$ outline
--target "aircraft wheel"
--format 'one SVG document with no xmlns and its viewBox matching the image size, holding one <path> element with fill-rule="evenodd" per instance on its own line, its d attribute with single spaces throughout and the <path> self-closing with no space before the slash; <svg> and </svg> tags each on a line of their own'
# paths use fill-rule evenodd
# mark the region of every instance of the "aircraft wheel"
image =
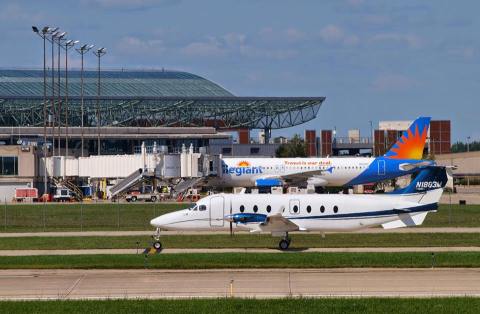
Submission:
<svg viewBox="0 0 480 314">
<path fill-rule="evenodd" d="M 154 247 L 157 251 L 158 250 L 162 249 L 162 245 L 160 241 L 157 241 L 153 243 L 153 249 Z"/>
<path fill-rule="evenodd" d="M 290 242 L 290 241 L 283 239 L 279 242 L 279 246 L 280 250 L 287 250 L 289 248 Z"/>
<path fill-rule="evenodd" d="M 131 198 L 131 202 L 136 202 L 137 201 L 137 197 L 136 196 L 132 196 Z"/>
<path fill-rule="evenodd" d="M 151 196 L 151 202 L 156 202 L 157 201 L 157 197 L 155 196 Z"/>
</svg>

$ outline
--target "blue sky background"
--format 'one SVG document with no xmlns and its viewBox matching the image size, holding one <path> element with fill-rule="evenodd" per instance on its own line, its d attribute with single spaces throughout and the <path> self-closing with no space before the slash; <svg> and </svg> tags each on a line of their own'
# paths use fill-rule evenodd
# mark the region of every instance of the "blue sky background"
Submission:
<svg viewBox="0 0 480 314">
<path fill-rule="evenodd" d="M 422 115 L 430 115 L 435 119 L 452 119 L 452 140 L 480 139 L 480 107 L 478 103 L 480 84 L 479 52 L 480 48 L 480 1 L 380 1 L 358 0 L 320 1 L 229 0 L 207 1 L 167 0 L 108 0 L 44 1 L 0 0 L 1 67 L 40 67 L 42 63 L 41 42 L 31 31 L 31 25 L 59 26 L 69 33 L 69 38 L 107 47 L 109 53 L 102 60 L 106 67 L 173 69 L 189 71 L 212 80 L 239 96 L 327 96 L 317 119 L 299 127 L 276 131 L 273 135 L 290 135 L 306 128 L 319 130 L 337 127 L 340 136 L 346 134 L 348 128 L 360 128 L 363 135 L 368 135 L 370 119 L 377 125 L 379 120 L 407 120 Z M 78 56 L 71 54 L 72 66 L 79 66 Z M 95 66 L 92 54 L 86 63 Z"/>
</svg>

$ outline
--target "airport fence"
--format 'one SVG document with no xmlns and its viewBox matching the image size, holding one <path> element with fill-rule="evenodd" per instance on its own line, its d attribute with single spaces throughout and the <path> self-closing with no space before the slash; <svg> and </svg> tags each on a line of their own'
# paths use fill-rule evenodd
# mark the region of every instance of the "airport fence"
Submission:
<svg viewBox="0 0 480 314">
<path fill-rule="evenodd" d="M 1 207 L 0 214 L 0 232 L 31 232 L 54 231 L 84 231 L 107 230 L 153 230 L 149 223 L 151 219 L 168 212 L 188 207 L 188 204 L 182 203 L 138 203 L 134 204 L 128 203 L 90 203 L 85 202 L 77 203 L 44 203 L 22 204 L 8 204 L 5 199 Z"/>
</svg>

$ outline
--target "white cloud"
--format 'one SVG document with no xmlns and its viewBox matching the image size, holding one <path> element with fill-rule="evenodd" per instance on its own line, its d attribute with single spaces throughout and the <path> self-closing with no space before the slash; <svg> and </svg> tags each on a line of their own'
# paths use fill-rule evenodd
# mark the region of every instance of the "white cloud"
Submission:
<svg viewBox="0 0 480 314">
<path fill-rule="evenodd" d="M 449 55 L 457 57 L 460 57 L 467 60 L 471 59 L 475 56 L 476 52 L 474 48 L 470 47 L 458 47 L 460 48 L 450 49 L 448 52 Z"/>
<path fill-rule="evenodd" d="M 26 22 L 34 24 L 44 20 L 44 16 L 41 12 L 33 13 L 29 12 L 28 10 L 22 7 L 16 3 L 11 3 L 4 6 L 0 7 L 0 20 L 9 21 L 19 21 Z"/>
<path fill-rule="evenodd" d="M 307 37 L 305 33 L 295 28 L 289 28 L 285 31 L 285 35 L 288 40 L 293 42 L 298 41 L 300 41 L 306 39 Z"/>
<path fill-rule="evenodd" d="M 166 49 L 164 45 L 162 40 L 158 39 L 142 39 L 137 37 L 131 36 L 127 36 L 120 39 L 119 43 L 117 44 L 118 52 L 124 54 L 130 54 L 139 56 L 144 55 L 157 55 L 163 53 Z"/>
<path fill-rule="evenodd" d="M 321 29 L 320 32 L 320 37 L 324 40 L 328 42 L 337 42 L 341 41 L 344 37 L 345 35 L 343 30 L 337 26 L 333 25 L 327 25 L 327 26 Z"/>
<path fill-rule="evenodd" d="M 274 29 L 270 27 L 265 27 L 258 32 L 258 36 L 264 43 L 283 44 L 286 42 L 290 42 L 293 43 L 308 40 L 308 35 L 304 32 L 298 29 L 293 27 L 289 27 L 285 29 Z"/>
<path fill-rule="evenodd" d="M 223 45 L 218 40 L 211 36 L 207 41 L 201 42 L 193 42 L 189 44 L 181 50 L 184 55 L 191 56 L 213 57 L 224 56 L 227 52 Z"/>
<path fill-rule="evenodd" d="M 243 45 L 245 43 L 246 39 L 246 35 L 238 33 L 229 33 L 223 36 L 222 37 L 226 44 L 226 45 L 231 46 Z"/>
<path fill-rule="evenodd" d="M 422 46 L 423 42 L 421 38 L 416 35 L 410 34 L 388 33 L 384 33 L 380 34 L 377 34 L 370 38 L 370 42 L 380 42 L 378 43 L 384 42 L 388 43 L 389 42 L 404 44 L 411 48 L 418 48 Z"/>
<path fill-rule="evenodd" d="M 402 91 L 407 90 L 414 87 L 418 85 L 416 81 L 404 75 L 388 74 L 378 76 L 372 83 L 371 87 L 372 85 L 373 90 L 381 92 L 390 91 Z"/>
<path fill-rule="evenodd" d="M 357 45 L 360 41 L 359 37 L 355 35 L 351 34 L 347 34 L 343 29 L 338 26 L 330 24 L 324 27 L 320 30 L 320 38 L 327 43 L 334 44 L 341 44 L 347 46 L 352 46 Z"/>
<path fill-rule="evenodd" d="M 89 6 L 95 6 L 100 7 L 106 9 L 120 9 L 131 10 L 146 9 L 158 6 L 163 5 L 173 4 L 180 1 L 172 0 L 82 0 L 82 4 Z"/>
<path fill-rule="evenodd" d="M 292 49 L 286 49 L 275 47 L 276 48 L 256 46 L 249 43 L 245 34 L 237 33 L 229 33 L 219 37 L 210 37 L 203 41 L 193 42 L 184 47 L 181 51 L 185 55 L 190 56 L 213 57 L 217 57 L 229 55 L 238 55 L 255 58 L 261 58 L 286 59 L 296 55 L 296 50 Z"/>
<path fill-rule="evenodd" d="M 293 49 L 269 49 L 256 47 L 249 45 L 245 45 L 240 47 L 240 54 L 248 57 L 259 58 L 271 58 L 279 60 L 282 60 L 294 57 L 297 53 L 297 51 Z"/>
<path fill-rule="evenodd" d="M 344 44 L 348 46 L 353 46 L 357 45 L 360 41 L 360 39 L 355 35 L 350 35 L 344 38 Z"/>
<path fill-rule="evenodd" d="M 359 6 L 363 4 L 364 2 L 364 0 L 348 0 L 345 2 L 349 5 L 354 6 Z"/>
</svg>

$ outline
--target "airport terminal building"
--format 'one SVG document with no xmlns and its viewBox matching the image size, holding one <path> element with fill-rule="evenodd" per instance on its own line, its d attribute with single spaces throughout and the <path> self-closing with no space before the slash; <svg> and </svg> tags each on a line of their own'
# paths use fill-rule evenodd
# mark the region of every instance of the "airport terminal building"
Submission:
<svg viewBox="0 0 480 314">
<path fill-rule="evenodd" d="M 0 73 L 0 139 L 4 144 L 35 143 L 42 142 L 45 130 L 49 144 L 55 142 L 52 153 L 63 156 L 68 145 L 68 155 L 85 156 L 99 153 L 98 142 L 101 154 L 130 154 L 146 140 L 147 147 L 154 143 L 171 151 L 177 151 L 184 144 L 188 146 L 192 143 L 195 148 L 209 146 L 210 142 L 230 144 L 228 131 L 238 131 L 239 144 L 249 144 L 249 130 L 262 129 L 268 137 L 273 129 L 295 126 L 315 118 L 325 97 L 237 97 L 219 85 L 195 74 L 175 71 L 101 70 L 99 85 L 97 71 L 84 70 L 82 98 L 82 72 L 73 70 L 68 72 L 68 91 L 65 82 L 65 72 L 61 72 L 59 81 L 57 76 L 47 75 L 45 87 L 43 70 L 2 69 Z M 60 152 L 53 152 L 60 146 Z M 44 86 L 46 95 L 44 100 Z"/>
<path fill-rule="evenodd" d="M 0 161 L 6 161 L 0 165 L 0 198 L 10 198 L 16 187 L 37 187 L 43 192 L 45 169 L 40 162 L 46 153 L 40 148 L 47 146 L 46 152 L 49 184 L 55 184 L 55 178 L 66 180 L 65 174 L 70 173 L 66 166 L 72 158 L 86 158 L 97 155 L 112 156 L 130 155 L 132 160 L 137 160 L 138 154 L 178 154 L 186 147 L 193 151 L 216 155 L 246 155 L 273 156 L 278 145 L 268 144 L 272 129 L 292 127 L 314 119 L 317 115 L 325 97 L 238 97 L 217 84 L 197 75 L 185 72 L 161 70 L 102 70 L 98 80 L 98 72 L 90 70 L 80 71 L 74 70 L 51 73 L 48 69 L 45 78 L 42 70 L 0 69 Z M 250 131 L 254 129 L 260 129 L 265 135 L 266 145 L 250 144 Z M 238 142 L 233 143 L 231 131 L 238 133 Z"/>
</svg>

